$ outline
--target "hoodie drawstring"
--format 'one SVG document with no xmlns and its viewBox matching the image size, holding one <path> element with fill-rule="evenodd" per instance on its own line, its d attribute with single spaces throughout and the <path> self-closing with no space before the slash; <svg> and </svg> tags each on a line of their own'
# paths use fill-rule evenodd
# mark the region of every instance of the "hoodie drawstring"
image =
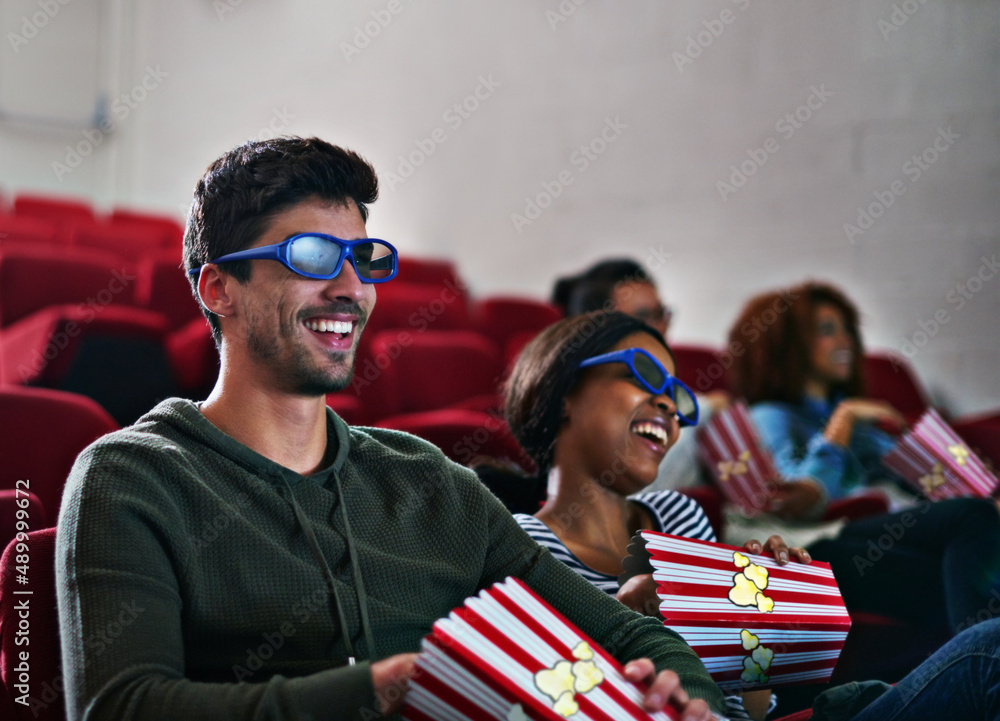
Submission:
<svg viewBox="0 0 1000 721">
<path fill-rule="evenodd" d="M 300 526 L 305 534 L 312 552 L 323 573 L 329 593 L 333 596 L 348 656 L 348 665 L 356 665 L 356 656 L 350 635 L 343 603 L 327 560 L 321 550 L 312 524 L 297 501 L 293 488 L 286 478 L 282 477 L 289 494 L 292 507 Z M 377 659 L 373 636 L 368 617 L 367 598 L 346 510 L 346 504 L 337 474 L 334 474 L 345 529 L 346 541 L 351 563 L 360 610 L 361 623 L 371 662 Z"/>
</svg>

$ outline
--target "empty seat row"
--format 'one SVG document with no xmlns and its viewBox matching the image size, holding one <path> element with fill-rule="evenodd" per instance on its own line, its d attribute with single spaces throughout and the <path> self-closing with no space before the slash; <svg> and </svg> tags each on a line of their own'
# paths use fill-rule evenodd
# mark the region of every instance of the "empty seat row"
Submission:
<svg viewBox="0 0 1000 721">
<path fill-rule="evenodd" d="M 180 249 L 183 234 L 183 225 L 172 217 L 126 208 L 116 208 L 109 214 L 96 213 L 87 201 L 77 199 L 33 194 L 19 194 L 9 209 L 0 208 L 0 241 L 68 244 L 99 247 L 113 250 L 131 258 L 139 257 L 148 250 L 160 248 Z"/>
</svg>

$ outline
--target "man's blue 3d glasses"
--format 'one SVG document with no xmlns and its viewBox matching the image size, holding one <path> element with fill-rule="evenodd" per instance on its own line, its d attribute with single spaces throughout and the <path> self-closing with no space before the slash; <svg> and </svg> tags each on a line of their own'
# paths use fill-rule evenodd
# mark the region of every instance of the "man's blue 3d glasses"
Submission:
<svg viewBox="0 0 1000 721">
<path fill-rule="evenodd" d="M 265 259 L 276 260 L 292 271 L 307 278 L 328 280 L 338 276 L 346 259 L 350 262 L 362 283 L 380 283 L 388 281 L 395 277 L 398 271 L 398 254 L 395 248 L 385 241 L 369 238 L 354 240 L 344 240 L 333 236 L 316 233 L 301 233 L 293 236 L 277 244 L 247 249 L 212 259 L 211 263 L 222 263 L 239 260 Z M 202 270 L 200 266 L 187 271 L 192 275 L 196 275 Z"/>
</svg>

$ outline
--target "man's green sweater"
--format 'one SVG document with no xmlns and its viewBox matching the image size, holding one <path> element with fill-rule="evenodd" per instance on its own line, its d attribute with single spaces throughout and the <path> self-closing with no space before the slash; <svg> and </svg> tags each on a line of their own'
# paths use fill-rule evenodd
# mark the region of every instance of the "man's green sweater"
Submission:
<svg viewBox="0 0 1000 721">
<path fill-rule="evenodd" d="M 68 719 L 206 720 L 237 719 L 345 719 L 377 717 L 368 660 L 349 667 L 342 626 L 318 561 L 290 499 L 292 492 L 330 567 L 357 656 L 374 660 L 417 650 L 431 626 L 469 596 L 508 576 L 517 576 L 621 661 L 645 656 L 679 674 L 687 691 L 721 711 L 722 697 L 698 658 L 678 636 L 653 619 L 641 617 L 591 586 L 532 541 L 472 472 L 447 460 L 437 448 L 411 435 L 389 430 L 349 427 L 330 410 L 328 417 L 328 468 L 306 478 L 261 456 L 215 428 L 191 402 L 175 399 L 162 402 L 133 426 L 100 439 L 80 455 L 68 481 L 57 533 L 57 582 Z M 357 554 L 375 648 L 367 648 L 350 548 Z M 345 529 L 340 504 L 345 504 L 351 532 Z"/>
</svg>

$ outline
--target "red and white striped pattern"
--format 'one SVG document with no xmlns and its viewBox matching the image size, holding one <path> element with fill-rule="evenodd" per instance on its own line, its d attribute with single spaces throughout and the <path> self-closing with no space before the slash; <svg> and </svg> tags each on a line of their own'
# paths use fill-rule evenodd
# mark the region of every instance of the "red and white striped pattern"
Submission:
<svg viewBox="0 0 1000 721">
<path fill-rule="evenodd" d="M 761 444 L 759 434 L 745 404 L 737 403 L 715 414 L 698 431 L 699 452 L 722 491 L 728 500 L 746 512 L 752 514 L 759 513 L 767 504 L 769 498 L 768 481 L 777 476 L 773 461 L 769 453 Z"/>
<path fill-rule="evenodd" d="M 752 555 L 735 547 L 649 531 L 643 531 L 661 602 L 660 610 L 667 626 L 679 633 L 698 654 L 717 683 L 725 690 L 822 682 L 831 676 L 850 627 L 850 619 L 829 564 L 819 562 L 804 564 L 793 562 L 780 567 L 771 556 Z M 766 613 L 753 606 L 738 606 L 728 598 L 737 576 L 745 570 L 734 562 L 734 552 L 738 552 L 755 565 L 768 570 L 767 585 L 761 592 L 773 601 L 773 609 Z M 743 679 L 744 663 L 757 645 L 774 653 L 766 670 L 767 681 Z M 747 649 L 741 634 L 744 630 L 756 637 L 756 644 Z"/>
<path fill-rule="evenodd" d="M 932 409 L 928 409 L 917 422 L 882 459 L 883 464 L 897 473 L 932 500 L 960 497 L 988 497 L 997 488 L 998 480 L 947 423 Z"/>
<path fill-rule="evenodd" d="M 408 690 L 402 718 L 412 721 L 513 721 L 523 719 L 555 721 L 617 721 L 623 719 L 667 721 L 680 717 L 672 711 L 650 714 L 642 709 L 642 689 L 623 677 L 620 665 L 519 580 L 510 578 L 465 601 L 464 605 L 434 624 L 432 633 L 424 639 L 415 674 Z M 573 652 L 584 641 L 593 653 L 592 660 L 604 679 L 588 691 L 572 695 L 579 710 L 566 717 L 554 711 L 555 700 L 536 686 L 535 673 L 552 668 L 560 661 L 577 662 Z"/>
</svg>

